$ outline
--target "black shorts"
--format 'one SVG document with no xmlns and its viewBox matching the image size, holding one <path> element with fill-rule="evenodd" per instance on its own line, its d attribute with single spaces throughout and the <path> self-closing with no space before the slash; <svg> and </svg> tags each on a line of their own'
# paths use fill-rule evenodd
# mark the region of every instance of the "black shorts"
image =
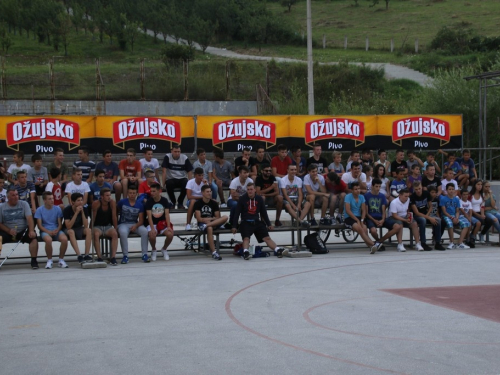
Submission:
<svg viewBox="0 0 500 375">
<path fill-rule="evenodd" d="M 2 231 L 0 231 L 0 235 L 2 238 L 2 243 L 13 243 L 18 242 L 21 240 L 22 243 L 29 243 L 35 239 L 33 239 L 29 238 L 29 234 L 26 230 L 24 236 L 23 235 L 24 232 L 18 232 L 15 237 L 13 239 L 12 235 L 6 232 Z"/>
<path fill-rule="evenodd" d="M 250 238 L 253 234 L 256 238 L 259 243 L 263 242 L 263 238 L 269 237 L 268 229 L 265 223 L 261 221 L 251 222 L 247 221 L 243 221 L 240 223 L 239 230 L 241 235 L 243 239 L 246 238 Z"/>
<path fill-rule="evenodd" d="M 353 225 L 357 223 L 357 221 L 356 221 L 350 217 L 344 219 L 344 224 L 346 228 L 351 229 L 352 229 Z M 358 219 L 360 219 L 359 217 Z"/>
<path fill-rule="evenodd" d="M 85 237 L 84 232 L 84 228 L 82 227 L 78 227 L 80 228 L 71 228 L 74 230 L 75 234 L 75 238 L 78 240 L 83 240 Z M 67 228 L 66 228 L 64 228 L 64 232 L 68 237 L 69 239 L 68 230 Z"/>
</svg>

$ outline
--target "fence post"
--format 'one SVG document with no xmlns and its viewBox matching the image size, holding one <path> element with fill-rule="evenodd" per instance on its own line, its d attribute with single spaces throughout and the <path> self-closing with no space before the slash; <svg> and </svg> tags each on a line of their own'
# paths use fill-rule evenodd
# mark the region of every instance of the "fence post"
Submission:
<svg viewBox="0 0 500 375">
<path fill-rule="evenodd" d="M 390 48 L 391 54 L 394 50 L 394 40 L 392 37 L 390 44 Z"/>
<path fill-rule="evenodd" d="M 97 58 L 95 59 L 96 69 L 96 100 L 100 100 L 100 77 L 99 70 L 100 72 L 99 65 L 99 58 Z"/>
<path fill-rule="evenodd" d="M 1 74 L 0 85 L 2 89 L 2 91 L 1 89 L 2 99 L 6 100 L 7 98 L 6 78 L 5 73 L 5 57 L 2 56 L 0 57 L 1 61 Z"/>
<path fill-rule="evenodd" d="M 365 50 L 368 51 L 369 49 L 369 40 L 368 36 L 366 37 Z"/>
<path fill-rule="evenodd" d="M 226 79 L 226 100 L 229 100 L 230 98 L 230 65 L 229 67 L 230 61 L 228 61 L 230 60 L 226 61 L 225 69 Z"/>
<path fill-rule="evenodd" d="M 183 65 L 184 81 L 184 100 L 187 101 L 188 99 L 188 61 L 183 61 Z"/>
<path fill-rule="evenodd" d="M 269 68 L 269 64 L 270 63 L 266 62 L 266 92 L 269 97 L 270 95 L 270 81 Z"/>
<path fill-rule="evenodd" d="M 50 89 L 51 93 L 50 94 L 50 98 L 51 100 L 55 100 L 55 84 L 53 68 L 54 60 L 53 58 L 49 60 L 49 73 L 50 85 Z"/>
<path fill-rule="evenodd" d="M 419 41 L 418 37 L 415 41 L 415 53 L 418 53 L 419 47 Z"/>
<path fill-rule="evenodd" d="M 144 58 L 141 58 L 140 63 L 140 70 L 141 88 L 141 100 L 145 100 L 145 73 Z"/>
<path fill-rule="evenodd" d="M 348 41 L 347 36 L 345 36 L 344 41 L 344 49 L 347 49 L 347 45 Z"/>
<path fill-rule="evenodd" d="M 323 35 L 323 49 L 327 48 L 326 47 L 326 37 L 324 33 Z"/>
</svg>

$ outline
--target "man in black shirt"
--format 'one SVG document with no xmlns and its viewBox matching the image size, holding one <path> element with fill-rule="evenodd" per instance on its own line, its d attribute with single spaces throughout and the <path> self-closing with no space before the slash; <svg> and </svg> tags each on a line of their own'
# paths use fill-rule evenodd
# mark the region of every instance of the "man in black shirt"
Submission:
<svg viewBox="0 0 500 375">
<path fill-rule="evenodd" d="M 396 160 L 391 163 L 391 173 L 393 178 L 396 178 L 399 171 L 400 170 L 404 170 L 405 172 L 405 176 L 408 176 L 408 167 L 406 162 L 404 159 L 405 153 L 404 155 L 404 150 L 400 149 L 399 148 L 396 152 Z"/>
<path fill-rule="evenodd" d="M 161 250 L 165 261 L 169 260 L 167 249 L 173 239 L 174 232 L 173 231 L 173 227 L 170 221 L 169 208 L 171 207 L 171 203 L 166 198 L 161 195 L 162 191 L 160 183 L 155 183 L 150 186 L 151 192 L 151 196 L 148 200 L 145 206 L 145 210 L 147 215 L 148 226 L 147 226 L 149 241 L 152 247 L 151 261 L 157 261 L 156 239 L 157 235 L 165 235 L 165 239 L 164 244 Z"/>
<path fill-rule="evenodd" d="M 239 167 L 243 165 L 245 165 L 249 170 L 249 176 L 254 182 L 257 176 L 257 162 L 254 158 L 250 156 L 251 151 L 250 148 L 244 148 L 242 151 L 242 155 L 239 157 L 235 159 L 235 173 L 234 171 L 235 176 L 239 176 Z"/>
<path fill-rule="evenodd" d="M 83 195 L 80 193 L 72 193 L 70 199 L 71 201 L 69 206 L 65 207 L 63 211 L 64 223 L 64 231 L 68 237 L 73 248 L 77 256 L 78 261 L 82 263 L 85 261 L 90 261 L 93 259 L 90 255 L 90 249 L 92 237 L 91 236 L 91 229 L 89 228 L 87 208 L 84 207 L 83 202 Z M 85 256 L 82 256 L 79 249 L 77 240 L 81 240 L 85 238 Z"/>
<path fill-rule="evenodd" d="M 261 196 L 257 195 L 254 182 L 247 185 L 247 193 L 242 195 L 239 199 L 236 207 L 232 231 L 234 235 L 237 231 L 236 226 L 241 213 L 241 223 L 239 228 L 243 242 L 243 257 L 246 261 L 250 259 L 250 254 L 248 250 L 251 236 L 254 235 L 259 243 L 264 242 L 273 250 L 277 251 L 277 256 L 282 258 L 284 249 L 277 247 L 276 243 L 270 238 L 268 230 L 273 230 L 272 226 L 265 208 L 264 200 Z"/>
<path fill-rule="evenodd" d="M 101 258 L 100 238 L 102 236 L 111 240 L 111 256 L 110 263 L 113 267 L 117 265 L 116 256 L 118 244 L 117 217 L 116 202 L 111 197 L 111 189 L 107 188 L 100 189 L 100 197 L 92 203 L 92 216 L 94 245 L 98 258 Z"/>
<path fill-rule="evenodd" d="M 213 236 L 213 230 L 223 226 L 227 222 L 228 218 L 227 216 L 220 216 L 220 211 L 218 203 L 214 200 L 211 199 L 212 190 L 210 185 L 203 185 L 201 189 L 202 193 L 202 199 L 197 200 L 194 206 L 195 215 L 198 225 L 199 230 L 203 232 L 206 231 L 210 250 L 212 254 L 212 258 L 215 260 L 223 260 L 216 251 Z"/>
<path fill-rule="evenodd" d="M 429 187 L 433 186 L 437 189 L 437 193 L 439 197 L 440 196 L 442 191 L 441 180 L 441 179 L 435 176 L 435 166 L 433 165 L 428 165 L 426 169 L 425 174 L 422 179 L 422 184 L 423 190 L 427 191 Z"/>
<path fill-rule="evenodd" d="M 312 164 L 316 164 L 318 167 L 318 174 L 323 174 L 328 173 L 328 167 L 327 169 L 328 164 L 327 160 L 325 158 L 321 157 L 322 151 L 321 145 L 319 144 L 314 144 L 313 147 L 313 156 L 307 159 L 306 163 L 306 167 L 307 167 Z"/>
<path fill-rule="evenodd" d="M 272 170 L 270 164 L 264 164 L 262 170 L 262 174 L 258 176 L 255 182 L 256 189 L 256 193 L 265 199 L 265 204 L 268 206 L 276 206 L 276 215 L 275 226 L 278 227 L 284 226 L 280 221 L 283 204 L 283 196 L 279 194 L 278 182 L 272 174 Z"/>
</svg>

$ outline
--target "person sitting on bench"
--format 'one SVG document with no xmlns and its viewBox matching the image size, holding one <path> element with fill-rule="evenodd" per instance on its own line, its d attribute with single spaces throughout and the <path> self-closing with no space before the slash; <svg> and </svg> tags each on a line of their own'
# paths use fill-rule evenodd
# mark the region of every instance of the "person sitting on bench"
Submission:
<svg viewBox="0 0 500 375">
<path fill-rule="evenodd" d="M 117 209 L 116 202 L 111 197 L 111 188 L 102 188 L 100 192 L 100 197 L 92 203 L 92 215 L 93 237 L 96 253 L 99 259 L 101 257 L 100 238 L 103 236 L 111 240 L 111 256 L 110 263 L 113 267 L 117 265 L 116 256 L 118 245 L 117 218 Z"/>
<path fill-rule="evenodd" d="M 67 235 L 80 263 L 88 261 L 92 261 L 92 257 L 90 256 L 91 238 L 91 231 L 89 227 L 88 217 L 88 213 L 87 209 L 84 205 L 83 195 L 80 193 L 72 193 L 70 197 L 70 205 L 63 210 L 64 224 L 64 233 Z M 79 248 L 77 240 L 82 240 L 85 239 L 85 256 L 82 256 Z"/>
<path fill-rule="evenodd" d="M 174 233 L 172 223 L 171 225 L 169 210 L 172 205 L 166 198 L 161 195 L 162 191 L 160 183 L 153 183 L 150 188 L 151 196 L 148 200 L 145 208 L 147 216 L 147 220 L 148 224 L 147 228 L 149 240 L 152 247 L 151 261 L 156 261 L 157 257 L 156 240 L 158 235 L 165 235 L 165 240 L 161 250 L 165 261 L 169 260 L 167 249 L 173 239 Z"/>
<path fill-rule="evenodd" d="M 186 185 L 185 190 L 186 191 L 188 208 L 187 214 L 186 225 L 185 230 L 191 230 L 191 221 L 193 216 L 194 210 L 194 206 L 197 200 L 202 199 L 202 186 L 208 183 L 208 181 L 204 180 L 204 173 L 203 168 L 197 167 L 194 171 L 194 178 L 189 180 Z"/>
</svg>

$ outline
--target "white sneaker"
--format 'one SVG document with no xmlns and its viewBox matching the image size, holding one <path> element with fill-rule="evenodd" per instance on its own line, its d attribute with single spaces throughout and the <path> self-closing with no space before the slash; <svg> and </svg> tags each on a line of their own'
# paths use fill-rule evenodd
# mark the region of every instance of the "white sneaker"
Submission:
<svg viewBox="0 0 500 375">
<path fill-rule="evenodd" d="M 417 252 L 418 251 L 424 251 L 424 248 L 422 246 L 420 242 L 419 241 L 416 245 Z"/>
<path fill-rule="evenodd" d="M 59 259 L 58 263 L 58 267 L 63 268 L 67 268 L 69 267 L 63 259 Z"/>
<path fill-rule="evenodd" d="M 157 260 L 157 252 L 156 250 L 152 250 L 151 255 L 151 261 L 153 261 L 153 262 Z"/>
<path fill-rule="evenodd" d="M 191 229 L 191 225 L 190 224 L 186 224 L 185 230 L 190 231 Z"/>
<path fill-rule="evenodd" d="M 406 250 L 403 244 L 401 243 L 397 245 L 397 248 L 398 252 L 405 252 Z"/>
<path fill-rule="evenodd" d="M 220 206 L 220 208 L 227 208 L 227 204 L 226 203 L 222 203 Z"/>
<path fill-rule="evenodd" d="M 470 249 L 470 247 L 464 243 L 462 243 L 458 245 L 457 248 L 460 249 Z"/>
<path fill-rule="evenodd" d="M 169 260 L 169 256 L 167 250 L 163 249 L 161 251 L 163 255 L 165 261 L 168 261 Z"/>
<path fill-rule="evenodd" d="M 53 265 L 53 260 L 51 259 L 49 260 L 48 260 L 46 265 L 45 268 L 46 269 L 52 269 Z"/>
<path fill-rule="evenodd" d="M 485 244 L 485 235 L 483 234 L 479 234 L 479 243 L 484 244 Z"/>
<path fill-rule="evenodd" d="M 456 246 L 453 242 L 449 242 L 451 243 L 447 246 L 447 249 L 455 249 L 456 247 Z"/>
</svg>

